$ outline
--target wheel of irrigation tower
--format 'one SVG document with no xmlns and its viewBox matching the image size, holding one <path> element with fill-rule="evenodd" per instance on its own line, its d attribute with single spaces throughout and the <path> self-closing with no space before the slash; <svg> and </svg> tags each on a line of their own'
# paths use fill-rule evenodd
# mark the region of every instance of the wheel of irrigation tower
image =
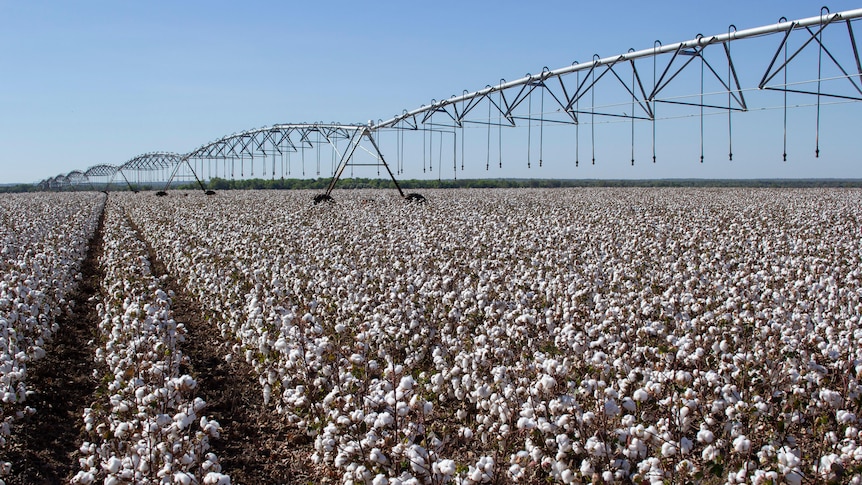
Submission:
<svg viewBox="0 0 862 485">
<path fill-rule="evenodd" d="M 335 201 L 333 197 L 327 194 L 319 194 L 314 197 L 314 204 L 317 205 L 324 202 L 329 203 L 334 203 Z"/>
</svg>

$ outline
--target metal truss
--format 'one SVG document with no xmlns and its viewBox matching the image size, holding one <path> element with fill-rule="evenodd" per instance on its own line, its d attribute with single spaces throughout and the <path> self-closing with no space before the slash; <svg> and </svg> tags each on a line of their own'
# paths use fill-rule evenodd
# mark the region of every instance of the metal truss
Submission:
<svg viewBox="0 0 862 485">
<path fill-rule="evenodd" d="M 165 174 L 171 173 L 175 167 L 183 162 L 183 155 L 172 152 L 149 152 L 135 157 L 118 167 L 117 173 L 121 174 L 126 182 L 130 190 L 136 191 L 126 176 L 127 171 L 139 176 L 143 173 L 159 172 Z"/>
<path fill-rule="evenodd" d="M 61 190 L 69 186 L 69 182 L 67 176 L 61 174 L 56 176 L 53 178 L 48 179 L 47 184 L 48 188 L 52 190 Z"/>
<path fill-rule="evenodd" d="M 109 164 L 98 164 L 90 167 L 83 173 L 93 190 L 98 190 L 94 184 L 104 180 L 105 184 L 103 191 L 107 191 L 111 184 L 119 169 L 117 166 Z"/>
<path fill-rule="evenodd" d="M 67 174 L 67 179 L 71 187 L 74 188 L 89 182 L 87 176 L 82 172 L 77 170 L 73 170 Z"/>
<path fill-rule="evenodd" d="M 302 159 L 304 173 L 306 153 L 316 151 L 317 174 L 320 174 L 320 146 L 330 146 L 339 161 L 323 198 L 328 198 L 347 166 L 372 165 L 386 169 L 401 195 L 405 197 L 374 137 L 385 131 L 397 131 L 402 152 L 404 132 L 423 132 L 423 137 L 451 133 L 456 151 L 459 129 L 463 153 L 464 126 L 471 123 L 487 126 L 488 152 L 485 166 L 490 166 L 491 130 L 496 128 L 501 168 L 503 128 L 526 126 L 528 148 L 527 167 L 532 163 L 529 145 L 535 137 L 539 147 L 538 165 L 542 165 L 542 135 L 545 124 L 571 124 L 576 131 L 585 124 L 593 134 L 592 160 L 595 164 L 595 127 L 598 120 L 631 122 L 632 165 L 634 161 L 634 123 L 641 120 L 652 124 L 653 163 L 656 159 L 655 138 L 657 111 L 688 110 L 701 120 L 701 162 L 703 158 L 703 119 L 705 112 L 726 113 L 729 139 L 728 156 L 732 161 L 732 115 L 752 109 L 748 99 L 760 91 L 778 91 L 784 94 L 786 160 L 787 94 L 811 96 L 817 103 L 816 156 L 820 153 L 819 133 L 821 99 L 862 102 L 862 68 L 853 23 L 862 17 L 862 9 L 831 13 L 824 6 L 818 16 L 742 30 L 731 25 L 726 32 L 665 45 L 658 41 L 648 48 L 605 57 L 596 54 L 590 60 L 555 69 L 546 68 L 513 81 L 502 80 L 478 90 L 455 95 L 397 115 L 366 124 L 311 123 L 281 124 L 235 133 L 203 145 L 184 155 L 157 151 L 135 157 L 119 167 L 98 164 L 82 174 L 86 180 L 106 176 L 110 182 L 117 173 L 171 170 L 165 189 L 177 178 L 194 179 L 203 190 L 206 169 L 219 176 L 219 160 L 223 176 L 235 176 L 237 163 L 242 178 L 247 166 L 252 177 L 259 161 L 261 174 L 276 175 L 276 165 L 287 161 L 289 174 L 291 155 Z M 751 58 L 745 39 L 776 37 L 776 46 L 763 61 L 760 81 L 749 85 L 741 75 L 740 52 Z M 42 187 L 61 188 L 72 184 L 68 176 L 41 181 Z M 353 159 L 360 150 L 368 153 L 374 161 L 364 164 Z"/>
<path fill-rule="evenodd" d="M 136 156 L 119 167 L 119 170 L 132 170 L 151 171 L 172 168 L 176 165 L 181 162 L 183 155 L 171 152 L 152 152 Z"/>
<path fill-rule="evenodd" d="M 203 170 L 204 161 L 222 161 L 225 175 L 229 166 L 233 176 L 239 163 L 240 177 L 244 176 L 247 167 L 254 176 L 255 160 L 259 160 L 261 171 L 265 176 L 268 172 L 268 163 L 274 179 L 277 172 L 276 166 L 280 163 L 284 174 L 283 166 L 286 158 L 289 165 L 291 154 L 298 154 L 304 166 L 307 151 L 317 150 L 316 156 L 317 174 L 320 170 L 320 146 L 329 146 L 339 160 L 335 176 L 325 194 L 327 198 L 346 167 L 352 165 L 371 165 L 384 167 L 390 176 L 399 192 L 404 195 L 374 139 L 372 130 L 366 125 L 344 125 L 336 123 L 297 123 L 295 124 L 281 124 L 249 130 L 229 135 L 203 145 L 183 156 L 182 162 L 177 164 L 165 190 L 169 187 L 181 168 L 188 168 L 191 174 L 200 182 L 196 169 L 200 161 L 200 170 Z M 369 153 L 375 160 L 370 163 L 360 163 L 352 160 L 358 148 Z M 338 145 L 346 141 L 347 147 Z"/>
<path fill-rule="evenodd" d="M 531 127 L 538 124 L 539 166 L 542 165 L 542 132 L 545 124 L 589 125 L 593 138 L 597 118 L 627 120 L 631 122 L 632 159 L 634 165 L 634 121 L 651 121 L 653 142 L 652 161 L 656 162 L 655 131 L 658 105 L 669 105 L 695 110 L 700 115 L 701 135 L 700 162 L 704 162 L 703 119 L 706 110 L 727 112 L 729 137 L 728 156 L 732 161 L 732 113 L 750 110 L 746 93 L 761 90 L 783 91 L 785 113 L 787 108 L 787 93 L 807 94 L 817 97 L 817 130 L 815 155 L 819 156 L 819 125 L 821 96 L 862 102 L 862 67 L 852 23 L 862 17 L 862 9 L 830 14 L 824 6 L 819 16 L 793 21 L 782 19 L 776 24 L 743 30 L 731 25 L 725 33 L 708 36 L 699 35 L 691 40 L 665 45 L 657 41 L 649 48 L 607 57 L 596 55 L 588 62 L 579 62 L 554 70 L 545 67 L 539 72 L 508 82 L 503 79 L 497 84 L 430 103 L 371 125 L 368 129 L 373 132 L 384 130 L 423 131 L 423 138 L 432 131 L 450 132 L 456 141 L 460 130 L 463 142 L 465 124 L 474 123 L 488 126 L 488 155 L 485 166 L 490 165 L 490 143 L 492 126 L 498 130 L 497 140 L 502 140 L 502 128 L 527 125 L 527 168 L 531 165 L 530 143 L 532 139 Z M 743 39 L 780 35 L 781 40 L 770 60 L 764 58 L 764 74 L 756 87 L 741 84 L 736 60 Z M 817 71 L 805 80 L 790 82 L 786 74 L 795 61 L 801 65 L 801 52 L 816 50 Z M 840 59 L 823 38 L 826 30 L 847 33 L 833 42 L 850 47 L 851 57 Z M 699 92 L 686 91 L 678 81 L 687 76 L 699 82 Z M 824 67 L 829 67 L 838 74 L 828 80 L 833 81 L 826 90 Z M 794 51 L 787 52 L 790 38 L 802 37 Z M 328 195 L 342 173 L 337 171 L 326 193 Z M 801 70 L 810 73 L 810 66 L 800 66 Z M 595 142 L 591 162 L 595 163 Z M 502 147 L 498 162 L 502 168 Z M 786 161 L 786 134 L 784 156 Z"/>
<path fill-rule="evenodd" d="M 516 126 L 516 109 L 538 89 L 547 93 L 549 102 L 564 115 L 561 121 L 577 125 L 581 114 L 653 120 L 655 116 L 652 108 L 656 102 L 683 104 L 691 106 L 743 111 L 747 108 L 731 53 L 731 41 L 783 33 L 783 38 L 759 85 L 758 89 L 771 89 L 825 96 L 848 97 L 821 92 L 798 90 L 782 84 L 766 85 L 790 64 L 797 54 L 814 42 L 834 62 L 858 93 L 862 94 L 858 83 L 862 69 L 851 22 L 862 17 L 862 8 L 833 14 L 825 13 L 815 17 L 738 31 L 731 25 L 727 33 L 709 36 L 700 35 L 691 40 L 665 45 L 657 41 L 652 48 L 601 58 L 596 54 L 590 62 L 576 62 L 569 66 L 553 70 L 547 68 L 513 81 L 501 80 L 497 85 L 487 85 L 484 89 L 441 100 L 434 100 L 429 104 L 373 125 L 372 130 L 388 128 L 417 130 L 421 124 L 432 123 L 435 115 L 445 119 L 438 126 L 460 127 L 465 122 L 489 122 L 498 116 L 509 126 Z M 724 94 L 730 94 L 730 101 L 724 105 L 706 105 L 697 101 L 678 101 L 660 96 L 682 71 L 701 62 L 711 78 L 722 86 Z M 604 78 L 626 91 L 635 106 L 635 110 L 622 112 L 602 111 L 589 97 Z M 823 31 L 832 26 L 846 27 L 855 58 L 854 73 L 845 69 L 822 42 Z M 646 59 L 656 60 L 661 55 L 670 55 L 670 59 L 661 66 L 661 76 L 655 77 L 657 64 L 652 64 L 653 86 L 645 90 L 643 65 L 639 69 L 636 61 Z M 807 40 L 782 63 L 776 66 L 776 60 L 793 32 L 807 33 Z M 482 113 L 473 119 L 469 117 L 484 100 L 494 112 L 490 117 Z M 712 46 L 721 51 L 720 59 L 710 61 L 704 51 Z M 862 100 L 857 95 L 847 99 Z"/>
<path fill-rule="evenodd" d="M 113 177 L 116 173 L 118 167 L 108 164 L 99 164 L 88 168 L 84 173 L 85 176 L 89 178 L 94 177 Z"/>
</svg>

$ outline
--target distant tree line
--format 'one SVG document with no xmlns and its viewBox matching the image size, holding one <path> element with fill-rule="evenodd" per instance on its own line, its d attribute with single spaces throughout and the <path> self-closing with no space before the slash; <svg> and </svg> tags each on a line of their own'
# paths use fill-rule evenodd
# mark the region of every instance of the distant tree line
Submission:
<svg viewBox="0 0 862 485">
<path fill-rule="evenodd" d="M 551 188 L 574 187 L 698 187 L 775 188 L 862 188 L 862 179 L 649 179 L 637 180 L 615 179 L 523 179 L 498 178 L 494 179 L 476 179 L 438 180 L 413 179 L 398 181 L 403 190 L 447 188 Z M 204 186 L 210 190 L 324 190 L 330 182 L 330 178 L 300 179 L 248 179 L 232 180 L 221 178 L 212 178 Z M 342 189 L 394 189 L 395 186 L 391 179 L 376 178 L 341 178 L 335 187 Z M 25 192 L 39 191 L 37 184 L 16 184 L 12 185 L 0 185 L 0 193 Z M 107 188 L 111 191 L 146 190 L 158 190 L 154 187 L 121 184 L 116 183 Z M 171 186 L 175 189 L 200 190 L 198 183 L 185 183 Z M 75 190 L 88 190 L 90 187 L 80 187 Z"/>
<path fill-rule="evenodd" d="M 0 193 L 15 193 L 30 192 L 34 192 L 38 190 L 38 186 L 35 184 L 10 184 L 8 185 L 0 185 Z"/>
<path fill-rule="evenodd" d="M 700 187 L 775 188 L 862 188 L 862 179 L 651 179 L 637 180 L 615 179 L 526 179 L 496 178 L 494 179 L 452 179 L 434 180 L 420 179 L 398 180 L 402 189 L 492 188 L 551 188 L 574 187 Z M 330 182 L 330 178 L 306 179 L 251 179 L 233 180 L 213 178 L 205 185 L 212 190 L 234 190 L 273 189 L 288 190 L 301 189 L 324 190 Z M 395 189 L 392 179 L 357 178 L 341 178 L 335 187 L 342 189 Z M 175 187 L 183 189 L 199 189 L 198 185 L 193 183 Z"/>
</svg>

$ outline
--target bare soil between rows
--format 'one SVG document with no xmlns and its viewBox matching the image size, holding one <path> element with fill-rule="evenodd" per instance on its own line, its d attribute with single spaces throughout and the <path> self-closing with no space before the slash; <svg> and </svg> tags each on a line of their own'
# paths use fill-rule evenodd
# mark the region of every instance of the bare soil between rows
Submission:
<svg viewBox="0 0 862 485">
<path fill-rule="evenodd" d="M 166 288 L 173 291 L 172 309 L 176 322 L 184 324 L 187 331 L 185 341 L 179 348 L 188 359 L 180 371 L 192 375 L 198 383 L 198 396 L 208 403 L 204 411 L 209 419 L 216 419 L 222 427 L 220 439 L 210 439 L 211 451 L 218 456 L 223 473 L 230 475 L 232 484 L 298 484 L 327 483 L 327 479 L 313 467 L 308 459 L 312 451 L 311 438 L 286 424 L 284 417 L 264 405 L 261 387 L 250 365 L 237 359 L 228 363 L 224 357 L 229 351 L 229 344 L 225 342 L 214 325 L 205 321 L 204 313 L 197 303 L 168 272 L 152 248 L 147 244 L 153 274 L 160 277 L 165 275 Z"/>
<path fill-rule="evenodd" d="M 90 242 L 88 252 L 80 269 L 82 279 L 78 286 L 67 298 L 70 303 L 68 312 L 57 318 L 59 329 L 50 344 L 46 345 L 46 356 L 28 365 L 28 388 L 33 392 L 26 404 L 36 409 L 36 413 L 15 424 L 5 460 L 12 464 L 11 474 L 3 478 L 8 485 L 33 485 L 67 483 L 77 470 L 77 449 L 82 439 L 82 409 L 90 403 L 97 384 L 92 372 L 94 365 L 95 341 L 99 318 L 97 308 L 99 289 L 102 277 L 98 265 L 103 246 L 103 210 L 96 232 Z"/>
<path fill-rule="evenodd" d="M 174 291 L 172 307 L 176 321 L 184 324 L 188 332 L 180 350 L 189 358 L 181 371 L 191 374 L 198 381 L 198 395 L 208 403 L 205 412 L 209 418 L 218 420 L 222 427 L 221 438 L 211 440 L 211 449 L 219 458 L 223 473 L 230 475 L 233 484 L 305 484 L 330 482 L 331 478 L 312 466 L 308 459 L 312 449 L 310 437 L 287 424 L 275 410 L 264 406 L 261 389 L 250 365 L 237 359 L 229 363 L 224 358 L 230 348 L 215 328 L 204 320 L 203 312 L 194 299 L 177 284 L 148 244 L 149 255 L 154 275 L 165 276 L 166 289 Z M 84 437 L 81 415 L 85 406 L 91 405 L 98 382 L 93 378 L 94 358 L 99 318 L 97 310 L 102 275 L 98 266 L 103 246 L 103 213 L 81 269 L 82 281 L 69 297 L 70 311 L 57 319 L 60 329 L 46 348 L 46 356 L 28 367 L 28 386 L 33 392 L 27 403 L 38 411 L 15 425 L 4 459 L 12 464 L 11 473 L 3 478 L 8 485 L 40 485 L 68 483 L 78 470 L 78 448 Z"/>
</svg>

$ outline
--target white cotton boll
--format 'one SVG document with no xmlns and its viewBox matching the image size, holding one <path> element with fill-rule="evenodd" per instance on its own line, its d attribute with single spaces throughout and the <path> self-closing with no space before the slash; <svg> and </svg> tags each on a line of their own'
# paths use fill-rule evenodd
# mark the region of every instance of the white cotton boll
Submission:
<svg viewBox="0 0 862 485">
<path fill-rule="evenodd" d="M 553 390 L 557 383 L 555 379 L 551 376 L 546 374 L 540 378 L 539 383 L 539 389 L 547 392 Z"/>
<path fill-rule="evenodd" d="M 230 485 L 231 483 L 230 477 L 216 472 L 208 472 L 204 477 L 203 483 L 206 485 Z"/>
<path fill-rule="evenodd" d="M 617 416 L 620 412 L 620 408 L 617 404 L 613 399 L 608 399 L 604 404 L 604 411 L 605 415 L 610 416 Z"/>
<path fill-rule="evenodd" d="M 129 430 L 129 424 L 125 422 L 120 422 L 115 429 L 114 434 L 115 437 L 122 440 L 125 439 L 128 434 Z"/>
<path fill-rule="evenodd" d="M 115 476 L 109 476 L 104 479 L 104 485 L 117 485 L 120 483 L 120 479 Z"/>
<path fill-rule="evenodd" d="M 675 468 L 678 473 L 684 474 L 688 474 L 692 469 L 692 463 L 688 459 L 684 459 L 677 464 Z"/>
<path fill-rule="evenodd" d="M 189 416 L 184 412 L 180 412 L 174 415 L 173 420 L 177 425 L 180 430 L 184 429 L 191 423 L 188 423 Z"/>
<path fill-rule="evenodd" d="M 193 390 L 197 385 L 196 380 L 189 375 L 185 374 L 179 377 L 180 389 L 186 391 Z"/>
<path fill-rule="evenodd" d="M 219 438 L 221 429 L 220 424 L 215 420 L 211 420 L 207 421 L 205 418 L 201 418 L 201 425 L 203 432 L 214 438 Z"/>
<path fill-rule="evenodd" d="M 466 427 L 462 427 L 460 431 L 460 433 L 463 437 L 464 439 L 470 441 L 473 437 L 473 432 L 470 428 Z"/>
<path fill-rule="evenodd" d="M 408 375 L 401 378 L 400 382 L 397 389 L 405 391 L 411 390 L 415 384 L 413 377 Z"/>
<path fill-rule="evenodd" d="M 186 453 L 180 458 L 179 462 L 184 465 L 188 465 L 192 464 L 195 460 L 196 456 L 192 453 Z"/>
<path fill-rule="evenodd" d="M 389 459 L 385 456 L 379 448 L 373 448 L 369 454 L 369 460 L 374 463 L 378 463 L 384 466 L 389 463 Z"/>
<path fill-rule="evenodd" d="M 117 474 L 122 466 L 122 460 L 116 457 L 111 456 L 107 461 L 102 464 L 102 467 L 107 471 L 112 474 Z"/>
<path fill-rule="evenodd" d="M 584 459 L 581 464 L 580 469 L 581 474 L 585 477 L 589 477 L 593 474 L 594 470 L 591 463 L 589 459 Z"/>
<path fill-rule="evenodd" d="M 79 471 L 72 479 L 72 483 L 76 484 L 87 485 L 91 484 L 96 480 L 93 474 L 89 472 Z"/>
<path fill-rule="evenodd" d="M 569 469 L 567 468 L 561 472 L 560 477 L 564 484 L 565 483 L 573 483 L 575 478 L 575 474 Z"/>
<path fill-rule="evenodd" d="M 509 469 L 509 472 L 510 476 L 516 480 L 518 480 L 522 477 L 524 472 L 522 467 L 519 464 L 515 463 L 517 464 L 512 464 Z"/>
<path fill-rule="evenodd" d="M 627 410 L 627 411 L 632 412 L 636 411 L 636 404 L 635 402 L 632 398 L 626 397 L 622 399 L 622 407 Z"/>
<path fill-rule="evenodd" d="M 840 393 L 827 389 L 820 389 L 819 398 L 833 408 L 837 408 L 841 407 L 843 403 L 843 399 Z"/>
<path fill-rule="evenodd" d="M 441 474 L 445 476 L 450 476 L 454 475 L 456 470 L 456 466 L 454 460 L 449 459 L 441 460 L 436 464 Z"/>
<path fill-rule="evenodd" d="M 819 468 L 820 474 L 823 478 L 829 478 L 832 473 L 832 465 L 837 462 L 841 463 L 840 462 L 840 457 L 836 454 L 833 453 L 828 455 L 823 456 L 819 459 L 820 464 Z"/>
<path fill-rule="evenodd" d="M 271 387 L 268 383 L 263 386 L 263 400 L 265 405 L 268 405 L 271 399 Z"/>
<path fill-rule="evenodd" d="M 846 410 L 837 410 L 836 413 L 836 418 L 839 423 L 846 424 L 855 422 L 856 418 L 855 414 Z"/>
<path fill-rule="evenodd" d="M 692 440 L 689 439 L 685 437 L 683 437 L 680 441 L 680 449 L 683 454 L 689 454 L 693 448 L 694 444 L 693 444 Z"/>
<path fill-rule="evenodd" d="M 376 416 L 374 423 L 374 428 L 382 428 L 391 425 L 394 421 L 393 416 L 388 412 L 384 412 Z"/>
<path fill-rule="evenodd" d="M 640 388 L 636 390 L 635 390 L 632 397 L 634 401 L 641 402 L 648 400 L 649 396 L 649 395 L 646 390 L 642 389 L 644 388 Z"/>
<path fill-rule="evenodd" d="M 190 485 L 192 482 L 192 477 L 187 474 L 188 473 L 182 472 L 176 472 L 173 476 L 173 482 L 180 485 Z"/>
<path fill-rule="evenodd" d="M 524 417 L 520 417 L 517 422 L 517 429 L 524 429 L 528 430 L 536 428 L 536 421 L 531 418 Z"/>
<path fill-rule="evenodd" d="M 409 412 L 409 408 L 408 404 L 402 401 L 398 401 L 396 405 L 396 414 L 400 417 L 404 417 L 405 415 L 406 417 Z"/>
<path fill-rule="evenodd" d="M 159 414 L 155 416 L 155 421 L 158 426 L 163 428 L 164 427 L 169 425 L 172 421 L 172 417 L 166 414 Z"/>
<path fill-rule="evenodd" d="M 734 439 L 733 444 L 735 450 L 739 453 L 746 453 L 750 450 L 751 446 L 751 442 L 747 438 L 745 435 L 741 435 Z"/>
<path fill-rule="evenodd" d="M 714 434 L 710 430 L 703 428 L 697 434 L 697 440 L 701 443 L 707 444 L 711 443 L 714 439 Z"/>
<path fill-rule="evenodd" d="M 34 361 L 35 360 L 39 360 L 45 357 L 46 353 L 41 347 L 35 346 L 32 351 Z"/>
<path fill-rule="evenodd" d="M 669 457 L 674 456 L 677 452 L 677 448 L 673 443 L 669 442 L 664 442 L 661 448 L 661 452 L 663 457 Z"/>
<path fill-rule="evenodd" d="M 341 468 L 345 466 L 350 460 L 350 458 L 347 454 L 343 453 L 338 453 L 335 458 L 334 461 L 334 465 L 339 468 Z"/>
</svg>

